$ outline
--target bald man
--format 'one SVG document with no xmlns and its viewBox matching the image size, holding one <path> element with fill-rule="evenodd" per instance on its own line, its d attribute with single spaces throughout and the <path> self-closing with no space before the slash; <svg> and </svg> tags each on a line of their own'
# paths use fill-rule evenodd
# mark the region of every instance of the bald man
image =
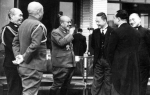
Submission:
<svg viewBox="0 0 150 95">
<path fill-rule="evenodd" d="M 9 24 L 5 25 L 2 29 L 2 33 L 1 38 L 3 39 L 1 39 L 5 49 L 5 54 L 4 65 L 3 63 L 5 73 L 7 80 L 8 87 L 8 91 L 7 95 L 21 95 L 22 90 L 22 86 L 21 79 L 19 75 L 17 70 L 18 66 L 13 64 L 12 61 L 15 60 L 15 59 L 12 48 L 12 43 L 14 38 L 18 33 L 18 28 L 19 26 L 22 22 L 23 18 L 23 14 L 21 10 L 17 8 L 13 8 L 9 10 L 8 15 L 8 16 L 10 20 Z"/>
<path fill-rule="evenodd" d="M 50 90 L 50 95 L 65 95 L 67 94 L 67 90 L 68 86 L 69 85 L 72 78 L 72 77 L 74 70 L 75 64 L 74 59 L 74 55 L 72 43 L 71 43 L 74 38 L 73 37 L 74 32 L 75 28 L 71 28 L 71 19 L 69 17 L 65 16 L 61 16 L 60 19 L 60 26 L 56 29 L 52 31 L 51 35 L 52 51 L 52 56 L 51 54 L 52 60 L 52 69 L 53 77 L 54 81 Z M 59 88 L 60 88 L 60 94 L 57 93 Z"/>
<path fill-rule="evenodd" d="M 46 49 L 47 51 L 46 44 L 46 39 L 47 41 L 46 34 L 47 34 L 45 26 L 39 21 L 42 20 L 43 14 L 43 6 L 38 2 L 31 2 L 30 4 L 29 2 L 28 9 L 29 17 L 23 22 L 19 28 L 19 32 L 17 36 L 14 38 L 13 45 L 13 49 L 16 60 L 12 62 L 14 62 L 14 64 L 18 64 L 19 65 L 19 69 L 18 70 L 21 77 L 22 81 L 23 90 L 22 95 L 37 95 L 41 82 L 43 73 L 43 71 L 46 71 Z"/>
<path fill-rule="evenodd" d="M 138 30 L 140 34 L 141 39 L 140 44 L 139 51 L 138 49 L 139 58 L 140 74 L 140 88 L 141 86 L 140 91 L 141 89 L 140 95 L 146 95 L 146 90 L 149 76 L 150 72 L 150 59 L 149 61 L 150 53 L 150 31 L 147 29 L 141 26 L 141 20 L 140 16 L 136 13 L 132 13 L 129 17 L 129 21 L 130 25 Z"/>
</svg>

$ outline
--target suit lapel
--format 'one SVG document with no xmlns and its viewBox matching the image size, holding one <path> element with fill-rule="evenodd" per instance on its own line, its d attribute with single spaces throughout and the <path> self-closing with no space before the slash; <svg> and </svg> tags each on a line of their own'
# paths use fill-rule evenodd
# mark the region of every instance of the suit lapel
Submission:
<svg viewBox="0 0 150 95">
<path fill-rule="evenodd" d="M 144 33 L 145 30 L 141 25 L 138 29 L 138 31 L 141 37 L 143 37 L 145 34 L 144 35 L 145 31 Z"/>
<path fill-rule="evenodd" d="M 97 46 L 100 47 L 100 29 L 97 29 L 96 34 L 95 32 L 96 40 L 95 38 Z"/>
<path fill-rule="evenodd" d="M 104 47 L 105 49 L 108 44 L 110 34 L 111 36 L 112 29 L 108 26 L 105 36 L 105 42 Z"/>
</svg>

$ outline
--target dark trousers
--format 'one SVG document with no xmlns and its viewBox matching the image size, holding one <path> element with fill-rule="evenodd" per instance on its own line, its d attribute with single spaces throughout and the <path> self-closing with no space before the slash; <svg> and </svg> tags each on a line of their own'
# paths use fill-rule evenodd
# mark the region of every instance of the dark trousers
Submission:
<svg viewBox="0 0 150 95">
<path fill-rule="evenodd" d="M 67 89 L 71 81 L 74 71 L 74 67 L 70 68 L 55 67 L 52 68 L 53 77 L 54 81 L 51 88 L 50 89 L 50 95 L 67 95 L 67 93 L 68 89 Z M 59 89 L 60 87 L 60 91 L 58 91 Z"/>
<path fill-rule="evenodd" d="M 144 65 L 140 66 L 140 93 L 141 91 L 140 95 L 146 95 L 147 85 L 150 73 L 150 66 L 148 65 Z"/>
<path fill-rule="evenodd" d="M 110 72 L 110 66 L 106 60 L 102 58 L 100 58 L 96 64 L 94 70 L 94 76 L 93 83 L 91 89 L 91 91 L 92 95 L 110 95 L 111 94 L 111 90 L 110 77 L 111 73 Z"/>
<path fill-rule="evenodd" d="M 19 76 L 17 68 L 8 67 L 4 67 L 5 74 L 7 79 L 8 89 L 8 94 L 6 95 L 22 95 L 22 84 L 20 76 Z"/>
<path fill-rule="evenodd" d="M 31 69 L 23 67 L 20 66 L 18 70 L 20 74 L 22 80 L 22 84 L 23 88 L 22 95 L 37 95 L 38 93 L 39 88 L 41 83 L 43 73 L 34 69 Z"/>
</svg>

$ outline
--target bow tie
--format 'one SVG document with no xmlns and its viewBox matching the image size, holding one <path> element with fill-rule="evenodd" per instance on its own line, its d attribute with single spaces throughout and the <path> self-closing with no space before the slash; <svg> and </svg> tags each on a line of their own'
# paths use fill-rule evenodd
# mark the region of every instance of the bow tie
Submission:
<svg viewBox="0 0 150 95">
<path fill-rule="evenodd" d="M 13 25 L 16 27 L 18 27 L 18 25 Z"/>
<path fill-rule="evenodd" d="M 142 26 L 138 26 L 134 27 L 134 28 L 138 29 Z"/>
</svg>

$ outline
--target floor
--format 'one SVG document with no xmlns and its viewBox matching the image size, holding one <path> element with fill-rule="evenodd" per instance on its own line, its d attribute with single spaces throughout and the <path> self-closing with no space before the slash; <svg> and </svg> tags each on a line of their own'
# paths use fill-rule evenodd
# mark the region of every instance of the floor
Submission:
<svg viewBox="0 0 150 95">
<path fill-rule="evenodd" d="M 93 78 L 89 77 L 87 83 L 87 87 L 88 89 L 86 91 L 84 90 L 85 86 L 83 81 L 82 78 L 83 77 L 73 77 L 73 79 L 69 88 L 68 95 L 91 95 L 90 90 L 91 85 L 92 81 L 92 79 Z M 49 90 L 52 84 L 53 78 L 52 80 L 52 75 L 44 75 L 43 78 L 40 89 L 38 95 L 49 95 Z M 0 95 L 8 95 L 6 94 L 7 92 L 6 78 L 4 77 L 0 77 Z M 150 95 L 150 79 L 148 85 L 147 90 L 147 94 L 145 95 Z M 2 84 L 3 82 L 3 86 Z"/>
</svg>

